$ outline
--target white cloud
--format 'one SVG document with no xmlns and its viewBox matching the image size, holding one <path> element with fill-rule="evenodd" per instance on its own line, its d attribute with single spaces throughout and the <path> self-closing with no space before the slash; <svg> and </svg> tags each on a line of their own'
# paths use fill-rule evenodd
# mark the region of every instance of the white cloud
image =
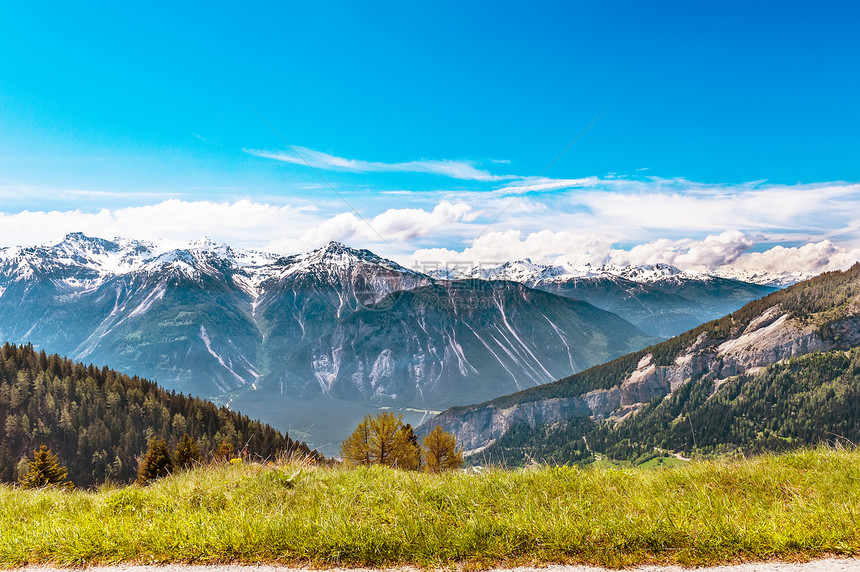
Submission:
<svg viewBox="0 0 860 572">
<path fill-rule="evenodd" d="M 23 245 L 49 242 L 75 230 L 107 238 L 118 236 L 185 241 L 204 235 L 241 247 L 266 248 L 287 254 L 309 250 L 332 240 L 370 249 L 408 265 L 418 259 L 433 262 L 494 263 L 523 258 L 551 262 L 637 264 L 669 263 L 683 268 L 713 270 L 730 265 L 738 268 L 771 270 L 786 267 L 810 273 L 844 267 L 856 260 L 860 242 L 860 185 L 841 183 L 809 185 L 705 185 L 678 179 L 635 180 L 615 178 L 553 179 L 539 178 L 530 183 L 490 184 L 487 191 L 419 193 L 392 189 L 393 193 L 353 192 L 362 214 L 350 211 L 326 189 L 301 198 L 287 194 L 254 200 L 200 201 L 169 199 L 148 205 L 91 211 L 84 210 L 28 211 L 0 214 L 0 245 Z M 0 197 L 14 194 L 12 187 L 0 187 Z M 557 191 L 525 195 L 526 190 Z"/>
<path fill-rule="evenodd" d="M 161 239 L 185 241 L 205 235 L 237 245 L 260 245 L 260 235 L 279 236 L 287 228 L 294 232 L 296 228 L 307 227 L 313 207 L 276 206 L 244 200 L 232 202 L 186 201 L 172 199 L 153 205 L 86 212 L 81 210 L 59 211 L 26 211 L 14 214 L 0 214 L 0 245 L 33 245 L 57 240 L 70 232 L 81 231 L 89 235 L 107 238 L 119 236 L 153 240 Z"/>
<path fill-rule="evenodd" d="M 250 149 L 244 149 L 247 153 L 256 156 L 299 165 L 304 165 L 320 169 L 335 170 L 366 173 L 400 172 L 405 173 L 423 173 L 441 175 L 457 179 L 489 182 L 520 178 L 515 176 L 503 176 L 495 175 L 485 170 L 476 168 L 472 162 L 451 160 L 424 160 L 390 163 L 377 162 L 343 158 L 322 152 L 302 147 L 293 147 L 297 153 L 275 152 Z"/>
<path fill-rule="evenodd" d="M 654 179 L 645 182 L 617 179 L 600 181 L 599 188 L 571 193 L 567 207 L 571 209 L 577 206 L 586 208 L 592 220 L 608 223 L 614 226 L 689 232 L 720 232 L 727 228 L 760 231 L 770 231 L 785 229 L 825 232 L 833 228 L 833 218 L 855 216 L 860 208 L 860 184 L 788 185 L 703 185 L 686 181 Z"/>
<path fill-rule="evenodd" d="M 485 266 L 512 260 L 528 258 L 535 262 L 553 262 L 563 257 L 575 264 L 600 263 L 608 257 L 611 251 L 611 239 L 597 234 L 578 234 L 565 231 L 555 232 L 547 230 L 531 233 L 523 237 L 523 232 L 516 230 L 509 230 L 502 232 L 489 232 L 472 241 L 472 245 L 460 251 L 441 248 L 419 249 L 412 256 L 413 260 L 428 263 L 455 263 Z"/>
<path fill-rule="evenodd" d="M 587 187 L 595 187 L 600 183 L 600 179 L 596 177 L 590 177 L 574 179 L 552 179 L 544 177 L 539 177 L 512 184 L 503 187 L 496 192 L 499 194 L 520 194 L 532 192 L 546 191 Z"/>
<path fill-rule="evenodd" d="M 834 245 L 829 239 L 796 247 L 786 247 L 779 245 L 773 247 L 763 252 L 749 252 L 740 257 L 733 267 L 754 271 L 762 270 L 770 272 L 803 272 L 811 274 L 816 274 L 827 271 L 841 270 L 849 267 L 860 260 L 860 249 L 852 249 Z"/>
<path fill-rule="evenodd" d="M 699 267 L 710 269 L 733 263 L 746 251 L 754 246 L 754 241 L 737 230 L 728 230 L 719 235 L 710 235 L 701 241 L 694 241 L 687 247 L 685 252 L 680 253 L 674 261 L 675 265 L 686 267 Z"/>
<path fill-rule="evenodd" d="M 385 250 L 400 250 L 403 242 L 423 237 L 441 229 L 448 230 L 454 224 L 471 221 L 474 217 L 471 207 L 463 203 L 440 202 L 432 211 L 411 208 L 399 209 L 389 209 L 382 213 L 370 218 L 362 218 L 352 212 L 345 212 L 328 219 L 313 227 L 307 229 L 301 236 L 273 241 L 266 245 L 268 249 L 280 252 L 298 251 L 312 249 L 333 240 L 347 243 L 354 241 L 381 243 Z"/>
<path fill-rule="evenodd" d="M 790 243 L 794 246 L 804 242 L 830 239 L 835 243 L 860 245 L 860 184 L 833 183 L 812 185 L 766 185 L 759 183 L 736 185 L 707 185 L 676 179 L 653 179 L 646 180 L 584 178 L 542 182 L 543 189 L 559 191 L 525 195 L 530 186 L 517 183 L 500 187 L 490 192 L 444 192 L 437 194 L 449 200 L 469 202 L 477 216 L 473 237 L 483 233 L 489 224 L 490 231 L 518 230 L 525 236 L 545 230 L 606 237 L 613 244 L 646 244 L 661 238 L 703 240 L 706 235 L 720 236 L 726 229 L 734 229 L 748 236 L 769 235 L 772 242 Z M 447 243 L 470 244 L 468 235 L 457 235 Z M 701 251 L 690 255 L 705 256 Z"/>
<path fill-rule="evenodd" d="M 728 230 L 718 235 L 709 235 L 701 240 L 686 239 L 672 240 L 664 238 L 635 246 L 627 250 L 614 248 L 607 261 L 619 265 L 651 265 L 659 263 L 665 263 L 688 269 L 710 270 L 734 262 L 746 251 L 754 246 L 754 241 L 738 230 Z"/>
<path fill-rule="evenodd" d="M 0 185 L 0 198 L 7 200 L 19 200 L 48 199 L 52 200 L 63 199 L 71 200 L 86 199 L 164 199 L 170 196 L 169 193 L 153 191 L 112 191 L 85 189 L 59 188 L 36 185 Z"/>
<path fill-rule="evenodd" d="M 93 236 L 112 238 L 119 236 L 153 240 L 187 241 L 204 235 L 240 247 L 266 248 L 277 252 L 294 253 L 312 249 L 333 240 L 345 242 L 360 242 L 387 246 L 387 250 L 402 249 L 404 243 L 456 225 L 469 223 L 475 216 L 470 207 L 464 203 L 440 202 L 430 211 L 414 208 L 390 209 L 364 220 L 352 212 L 324 216 L 315 206 L 278 206 L 246 200 L 232 202 L 186 201 L 172 199 L 153 205 L 87 212 L 81 210 L 59 211 L 26 211 L 14 214 L 0 214 L 0 245 L 10 246 L 39 244 L 59 240 L 67 233 L 80 231 Z"/>
<path fill-rule="evenodd" d="M 615 256 L 640 263 L 649 263 L 658 260 L 689 268 L 725 265 L 763 242 L 791 247 L 827 239 L 838 245 L 860 247 L 860 227 L 857 223 L 860 210 L 860 185 L 839 183 L 808 185 L 765 185 L 757 183 L 736 186 L 699 184 L 681 180 L 652 179 L 645 181 L 622 179 L 602 179 L 593 187 L 579 187 L 558 193 L 518 198 L 513 202 L 498 197 L 469 193 L 469 200 L 476 212 L 491 220 L 502 213 L 490 230 L 503 233 L 509 230 L 520 231 L 523 244 L 506 244 L 510 252 L 535 258 L 567 255 L 579 259 L 583 258 L 578 246 L 569 244 L 568 235 L 599 237 L 619 253 Z M 530 248 L 535 236 L 546 230 L 560 234 L 554 240 L 559 248 L 539 249 Z M 464 256 L 473 258 L 494 254 L 469 250 Z M 472 249 L 482 244 L 463 241 Z"/>
<path fill-rule="evenodd" d="M 519 231 L 510 231 L 489 233 L 473 241 L 471 245 L 460 251 L 437 248 L 416 250 L 410 261 L 424 267 L 440 264 L 452 264 L 468 266 L 492 266 L 505 261 L 528 258 L 535 262 L 560 264 L 566 262 L 575 266 L 611 264 L 618 265 L 651 265 L 661 263 L 671 264 L 684 269 L 714 272 L 731 267 L 738 269 L 815 274 L 830 270 L 845 269 L 860 260 L 860 250 L 837 246 L 827 240 L 796 247 L 775 246 L 763 252 L 749 252 L 755 245 L 754 239 L 736 230 L 728 230 L 718 235 L 709 235 L 702 240 L 661 238 L 627 248 L 613 247 L 613 238 L 592 234 L 576 234 L 564 231 L 558 232 L 542 231 L 524 235 Z"/>
</svg>

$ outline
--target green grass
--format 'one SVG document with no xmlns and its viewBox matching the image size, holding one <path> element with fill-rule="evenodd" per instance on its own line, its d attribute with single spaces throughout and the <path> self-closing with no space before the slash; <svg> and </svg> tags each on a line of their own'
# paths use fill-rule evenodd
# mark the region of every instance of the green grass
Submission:
<svg viewBox="0 0 860 572">
<path fill-rule="evenodd" d="M 672 457 L 655 457 L 637 466 L 640 468 L 681 467 L 689 463 L 687 461 Z"/>
<path fill-rule="evenodd" d="M 27 491 L 0 486 L 0 566 L 46 563 L 62 565 L 173 562 L 270 562 L 323 566 L 462 565 L 470 568 L 497 565 L 573 562 L 618 566 L 650 562 L 669 562 L 691 565 L 751 559 L 814 557 L 827 554 L 860 555 L 860 452 L 823 449 L 776 456 L 764 456 L 737 462 L 705 461 L 678 467 L 639 469 L 550 467 L 534 470 L 492 470 L 476 475 L 459 473 L 437 476 L 379 468 L 363 469 L 307 468 L 290 480 L 299 467 L 223 466 L 204 468 L 163 479 L 148 487 L 130 487 L 66 493 L 55 490 Z"/>
</svg>

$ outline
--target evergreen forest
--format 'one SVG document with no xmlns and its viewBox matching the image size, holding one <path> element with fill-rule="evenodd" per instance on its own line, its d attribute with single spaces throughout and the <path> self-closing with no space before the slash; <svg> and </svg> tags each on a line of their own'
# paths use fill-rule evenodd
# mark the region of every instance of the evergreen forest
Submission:
<svg viewBox="0 0 860 572">
<path fill-rule="evenodd" d="M 484 457 L 508 464 L 522 464 L 531 460 L 554 463 L 587 463 L 600 456 L 614 460 L 641 463 L 669 451 L 701 455 L 736 453 L 748 455 L 769 451 L 777 452 L 829 443 L 860 444 L 860 347 L 848 351 L 837 350 L 825 353 L 813 353 L 770 366 L 758 374 L 737 376 L 717 386 L 712 378 L 705 377 L 689 382 L 667 397 L 656 399 L 622 422 L 576 418 L 559 425 L 532 428 L 526 425 L 518 425 L 485 451 Z"/>
<path fill-rule="evenodd" d="M 501 408 L 527 402 L 581 395 L 594 389 L 610 389 L 631 374 L 641 359 L 650 353 L 657 365 L 668 365 L 702 336 L 718 342 L 740 334 L 754 320 L 775 306 L 814 330 L 839 350 L 801 356 L 769 366 L 763 372 L 743 374 L 720 382 L 707 375 L 693 379 L 665 398 L 657 398 L 621 421 L 577 418 L 548 426 L 516 425 L 480 455 L 482 460 L 517 466 L 532 461 L 555 463 L 586 463 L 600 458 L 641 463 L 670 451 L 694 454 L 741 453 L 745 455 L 836 442 L 860 444 L 860 348 L 852 347 L 847 333 L 857 328 L 860 311 L 860 262 L 845 271 L 828 272 L 757 300 L 730 314 L 663 342 L 560 380 L 488 402 Z"/>
<path fill-rule="evenodd" d="M 138 464 L 153 437 L 163 438 L 172 452 L 186 433 L 195 441 L 204 461 L 213 459 L 217 450 L 226 448 L 252 459 L 272 459 L 277 456 L 293 454 L 320 457 L 305 444 L 291 439 L 270 426 L 205 400 L 168 391 L 147 380 L 126 375 L 105 367 L 87 366 L 59 356 L 36 350 L 30 345 L 5 344 L 0 349 L 0 482 L 14 482 L 25 472 L 35 450 L 45 444 L 68 470 L 68 478 L 77 486 L 92 486 L 107 481 L 130 483 L 137 477 Z"/>
</svg>

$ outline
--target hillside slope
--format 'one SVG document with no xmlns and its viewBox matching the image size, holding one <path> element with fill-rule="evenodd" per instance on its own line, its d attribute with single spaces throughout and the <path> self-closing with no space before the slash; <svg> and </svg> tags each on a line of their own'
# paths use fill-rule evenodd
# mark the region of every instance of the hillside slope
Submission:
<svg viewBox="0 0 860 572">
<path fill-rule="evenodd" d="M 609 265 L 576 267 L 568 265 L 536 264 L 527 259 L 488 268 L 479 267 L 464 271 L 448 270 L 436 271 L 440 276 L 492 280 L 509 280 L 519 282 L 529 287 L 574 299 L 585 301 L 599 308 L 615 313 L 632 323 L 647 334 L 666 338 L 673 336 L 737 309 L 778 289 L 775 285 L 757 284 L 703 273 L 684 271 L 667 264 L 621 267 Z"/>
<path fill-rule="evenodd" d="M 438 408 L 458 403 L 480 402 L 492 396 L 551 382 L 567 372 L 579 371 L 639 348 L 655 340 L 617 316 L 586 303 L 535 291 L 516 282 L 457 281 L 435 284 L 392 295 L 381 301 L 382 309 L 373 306 L 353 314 L 335 324 L 329 333 L 298 351 L 292 369 L 299 372 L 304 365 L 334 397 L 384 404 L 408 403 L 421 408 Z"/>
<path fill-rule="evenodd" d="M 363 415 L 387 406 L 412 411 L 418 422 L 426 409 L 435 411 L 456 403 L 474 403 L 556 379 L 655 342 L 615 314 L 506 281 L 441 281 L 373 254 L 334 242 L 309 253 L 285 257 L 267 253 L 237 250 L 202 239 L 181 247 L 123 239 L 108 241 L 75 233 L 55 245 L 0 249 L 0 341 L 26 343 L 151 379 L 170 389 L 198 395 L 231 405 L 317 443 L 339 443 Z"/>
<path fill-rule="evenodd" d="M 32 346 L 5 345 L 0 348 L 0 481 L 15 481 L 17 466 L 42 444 L 49 446 L 69 469 L 69 478 L 78 486 L 92 485 L 108 479 L 125 483 L 134 479 L 137 469 L 137 459 L 143 455 L 152 436 L 162 436 L 172 448 L 185 432 L 196 440 L 205 459 L 225 440 L 239 450 L 246 447 L 247 455 L 267 458 L 288 450 L 316 456 L 305 444 L 296 442 L 269 426 L 209 402 L 167 391 L 144 379 L 128 376 L 107 368 L 98 368 L 34 350 Z"/>
<path fill-rule="evenodd" d="M 734 313 L 701 326 L 669 340 L 561 380 L 474 406 L 449 409 L 431 421 L 426 428 L 438 425 L 456 434 L 468 451 L 492 453 L 492 445 L 505 449 L 508 460 L 522 458 L 532 450 L 551 457 L 557 449 L 568 447 L 570 460 L 589 455 L 588 435 L 606 435 L 600 446 L 606 449 L 627 440 L 616 452 L 625 457 L 634 449 L 641 453 L 650 446 L 689 450 L 697 427 L 690 415 L 714 416 L 715 405 L 726 399 L 734 403 L 733 411 L 740 412 L 738 387 L 750 387 L 751 378 L 764 387 L 768 384 L 755 377 L 764 368 L 788 359 L 813 353 L 847 350 L 860 345 L 860 263 L 845 272 L 827 273 L 751 303 Z M 836 353 L 822 358 L 834 367 L 836 378 L 853 375 L 852 357 L 843 363 Z M 662 432 L 649 437 L 646 431 L 656 431 L 658 416 L 664 426 L 693 422 L 691 430 L 678 429 L 674 440 Z M 738 443 L 737 438 L 723 440 L 725 435 L 701 443 L 713 449 Z M 786 433 L 777 435 L 777 439 L 813 439 L 812 434 L 794 436 Z M 730 425 L 733 413 L 722 409 L 720 414 Z M 779 374 L 779 369 L 763 373 L 766 379 Z M 818 373 L 803 373 L 800 378 L 815 379 Z M 716 436 L 719 422 L 707 423 Z M 806 361 L 814 371 L 819 361 Z M 766 431 L 756 442 L 769 440 Z M 773 407 L 784 407 L 774 396 Z M 689 435 L 689 442 L 681 441 L 679 435 Z M 752 440 L 744 438 L 743 446 L 751 446 Z M 838 422 L 830 431 L 839 430 Z"/>
</svg>

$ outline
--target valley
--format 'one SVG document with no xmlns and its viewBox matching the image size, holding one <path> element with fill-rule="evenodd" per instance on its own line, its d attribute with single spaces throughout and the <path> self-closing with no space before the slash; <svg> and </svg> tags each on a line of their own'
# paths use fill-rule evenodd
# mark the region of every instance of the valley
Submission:
<svg viewBox="0 0 860 572">
<path fill-rule="evenodd" d="M 655 447 L 688 453 L 777 450 L 839 439 L 855 442 L 860 435 L 857 366 L 860 337 L 860 263 L 845 272 L 827 273 L 770 295 L 720 319 L 705 324 L 669 340 L 561 380 L 473 406 L 450 408 L 429 423 L 454 432 L 466 450 L 481 458 L 503 458 L 519 464 L 534 455 L 553 462 L 586 462 L 594 452 L 611 453 L 615 458 L 631 460 L 650 455 Z M 793 416 L 798 415 L 805 429 L 793 425 Z"/>
<path fill-rule="evenodd" d="M 227 566 L 225 572 L 436 571 L 598 572 L 646 567 L 651 571 L 727 566 L 712 572 L 796 569 L 808 561 L 860 570 L 860 73 L 860 2 L 301 2 L 207 3 L 0 2 L 0 356 L 0 569 L 46 572 L 107 566 L 158 568 Z"/>
<path fill-rule="evenodd" d="M 774 302 L 800 286 L 777 292 L 771 286 L 682 271 L 670 266 L 578 268 L 514 262 L 488 269 L 423 273 L 336 242 L 306 254 L 284 257 L 262 252 L 242 251 L 204 240 L 179 248 L 125 239 L 109 241 L 72 233 L 59 243 L 30 249 L 0 249 L 0 333 L 12 341 L 57 349 L 77 360 L 92 361 L 155 380 L 168 389 L 205 397 L 298 436 L 327 455 L 337 455 L 339 443 L 364 415 L 391 409 L 424 431 L 437 424 L 454 433 L 468 452 L 486 454 L 504 450 L 506 458 L 526 462 L 513 442 L 580 443 L 581 435 L 596 430 L 583 419 L 626 421 L 653 402 L 706 375 L 719 388 L 728 379 L 794 356 L 851 345 L 857 336 L 844 320 L 839 345 Z M 771 294 L 751 305 L 762 312 L 737 323 L 742 302 Z M 680 326 L 719 316 L 724 310 L 734 314 L 679 333 Z M 538 436 L 542 428 L 566 423 L 564 433 Z M 588 459 L 583 443 L 574 447 L 571 459 Z M 643 332 L 635 323 L 652 332 L 674 333 L 670 341 Z M 546 443 L 541 450 L 561 460 Z M 451 408 L 436 418 L 426 413 Z M 646 455 L 645 444 L 633 448 Z"/>
</svg>

